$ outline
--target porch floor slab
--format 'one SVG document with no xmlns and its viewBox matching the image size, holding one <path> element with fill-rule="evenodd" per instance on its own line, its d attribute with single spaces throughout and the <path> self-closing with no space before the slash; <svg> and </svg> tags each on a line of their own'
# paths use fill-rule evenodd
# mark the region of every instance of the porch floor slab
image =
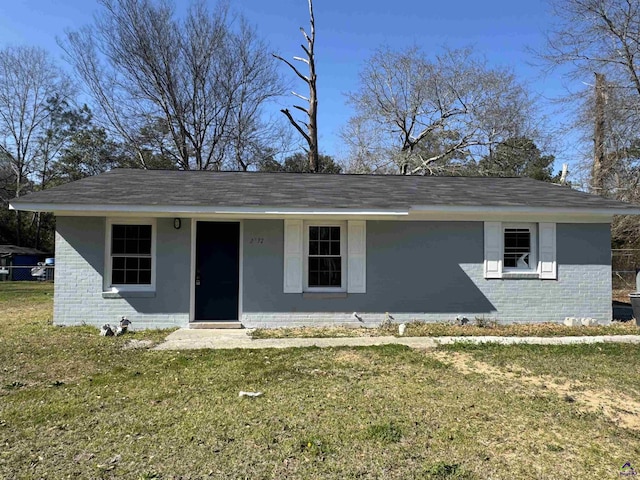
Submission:
<svg viewBox="0 0 640 480">
<path fill-rule="evenodd" d="M 439 345 L 451 344 L 456 342 L 514 344 L 564 345 L 575 344 L 587 344 L 608 342 L 619 343 L 631 343 L 640 344 L 640 335 L 577 336 L 563 337 L 500 337 L 496 336 L 456 337 L 395 337 L 391 336 L 377 337 L 308 338 L 254 339 L 250 337 L 251 330 L 206 330 L 180 329 L 167 336 L 165 342 L 156 346 L 154 350 L 220 349 L 254 349 L 312 347 L 371 346 L 390 344 L 399 344 L 422 349 L 435 348 Z"/>
</svg>

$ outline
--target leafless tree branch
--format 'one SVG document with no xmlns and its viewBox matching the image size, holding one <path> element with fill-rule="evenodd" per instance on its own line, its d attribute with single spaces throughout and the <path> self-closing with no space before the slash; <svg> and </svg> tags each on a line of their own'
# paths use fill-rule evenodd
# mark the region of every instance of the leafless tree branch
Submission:
<svg viewBox="0 0 640 480">
<path fill-rule="evenodd" d="M 308 66 L 309 74 L 307 75 L 302 74 L 293 64 L 280 56 L 274 54 L 273 56 L 287 65 L 293 70 L 296 75 L 306 83 L 309 89 L 309 95 L 308 99 L 298 94 L 292 92 L 295 96 L 309 102 L 308 110 L 298 106 L 293 107 L 304 112 L 309 121 L 305 122 L 299 122 L 294 119 L 288 109 L 281 110 L 287 117 L 289 121 L 301 135 L 307 144 L 307 150 L 309 157 L 310 170 L 313 172 L 319 172 L 319 156 L 317 122 L 317 81 L 314 46 L 315 46 L 315 20 L 312 0 L 308 0 L 310 24 L 310 36 L 302 27 L 300 30 L 307 42 L 307 46 L 301 44 L 301 47 L 305 53 L 306 58 L 296 57 L 292 57 L 296 60 L 304 63 Z M 305 132 L 300 125 L 301 123 L 305 125 L 307 130 Z"/>
<path fill-rule="evenodd" d="M 177 15 L 168 3 L 157 3 L 152 0 L 99 0 L 102 9 L 92 26 L 68 34 L 62 47 L 99 107 L 100 118 L 113 134 L 122 139 L 135 151 L 142 167 L 146 167 L 145 156 L 149 150 L 169 155 L 180 169 L 197 169 L 248 168 L 247 158 L 254 153 L 258 144 L 267 145 L 257 138 L 267 133 L 261 124 L 264 104 L 282 93 L 282 85 L 273 61 L 267 54 L 267 46 L 242 17 L 232 15 L 224 2 L 211 13 L 202 1 L 195 1 L 184 15 Z M 154 125 L 162 125 L 157 135 L 140 135 Z"/>
</svg>

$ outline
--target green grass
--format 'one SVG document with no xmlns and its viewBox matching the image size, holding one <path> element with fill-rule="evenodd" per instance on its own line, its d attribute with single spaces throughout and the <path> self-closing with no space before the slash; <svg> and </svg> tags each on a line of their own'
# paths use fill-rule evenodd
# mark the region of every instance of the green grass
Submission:
<svg viewBox="0 0 640 480">
<path fill-rule="evenodd" d="M 386 443 L 392 443 L 399 442 L 402 438 L 402 431 L 399 426 L 392 422 L 385 422 L 387 423 L 371 425 L 367 430 L 367 438 L 377 440 Z"/>
<path fill-rule="evenodd" d="M 406 324 L 405 336 L 482 336 L 486 335 L 497 336 L 538 336 L 542 337 L 563 336 L 633 335 L 639 335 L 640 331 L 634 322 L 615 322 L 608 326 L 590 326 L 568 327 L 561 324 L 551 323 L 533 324 L 501 324 L 481 320 L 465 326 L 442 323 L 413 322 Z M 268 329 L 256 329 L 251 334 L 253 339 L 281 338 L 307 338 L 393 336 L 398 335 L 397 324 L 385 327 L 371 328 L 326 327 L 307 327 Z"/>
<path fill-rule="evenodd" d="M 559 381 L 577 376 L 591 388 L 605 387 L 629 395 L 629 385 L 638 385 L 640 348 L 626 345 L 603 345 L 568 347 L 481 347 L 457 346 L 429 353 L 395 345 L 365 348 L 202 351 L 181 352 L 122 349 L 130 339 L 160 340 L 167 332 L 140 332 L 116 338 L 103 338 L 91 327 L 60 328 L 51 325 L 51 285 L 0 283 L 0 473 L 0 478 L 17 479 L 48 478 L 108 479 L 297 478 L 481 479 L 544 478 L 619 478 L 618 471 L 623 462 L 640 463 L 640 431 L 621 427 L 602 413 L 585 411 L 579 400 L 571 402 L 550 390 L 508 384 L 481 373 L 462 374 L 449 360 L 462 354 L 506 370 L 521 364 L 538 374 L 553 374 Z M 259 398 L 238 398 L 240 390 L 264 392 Z"/>
</svg>

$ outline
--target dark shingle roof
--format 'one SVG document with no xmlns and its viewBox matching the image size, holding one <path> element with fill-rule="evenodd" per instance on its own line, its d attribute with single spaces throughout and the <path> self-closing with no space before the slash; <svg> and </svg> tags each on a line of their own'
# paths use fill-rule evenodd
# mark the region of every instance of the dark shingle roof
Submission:
<svg viewBox="0 0 640 480">
<path fill-rule="evenodd" d="M 418 206 L 437 207 L 520 207 L 556 209 L 565 208 L 590 210 L 594 209 L 639 210 L 638 206 L 606 199 L 568 188 L 525 178 L 393 176 L 363 175 L 342 175 L 230 172 L 175 171 L 116 169 L 109 172 L 22 197 L 11 202 L 16 209 L 28 204 L 89 205 L 121 206 L 128 205 L 151 206 L 279 207 L 288 208 L 375 209 L 407 209 Z"/>
<path fill-rule="evenodd" d="M 26 255 L 36 255 L 38 256 L 47 255 L 48 253 L 34 248 L 17 246 L 13 245 L 0 245 L 0 256 Z"/>
</svg>

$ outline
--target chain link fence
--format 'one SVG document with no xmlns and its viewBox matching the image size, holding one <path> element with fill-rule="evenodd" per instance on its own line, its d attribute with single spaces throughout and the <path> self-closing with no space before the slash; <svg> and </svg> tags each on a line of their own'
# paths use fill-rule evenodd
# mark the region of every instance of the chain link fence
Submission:
<svg viewBox="0 0 640 480">
<path fill-rule="evenodd" d="M 1 266 L 0 267 L 0 281 L 54 281 L 55 271 L 55 266 L 42 264 L 38 265 Z"/>
<path fill-rule="evenodd" d="M 636 291 L 636 270 L 640 268 L 640 249 L 612 249 L 612 287 L 614 300 L 625 302 L 629 302 L 628 294 Z"/>
</svg>

